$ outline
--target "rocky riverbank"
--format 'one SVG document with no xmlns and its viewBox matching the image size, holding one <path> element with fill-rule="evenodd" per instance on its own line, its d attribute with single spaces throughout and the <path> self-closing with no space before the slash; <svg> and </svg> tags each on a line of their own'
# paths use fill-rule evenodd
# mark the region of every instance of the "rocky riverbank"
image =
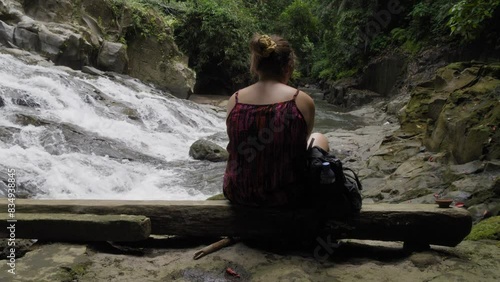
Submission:
<svg viewBox="0 0 500 282">
<path fill-rule="evenodd" d="M 330 255 L 323 249 L 318 241 L 305 245 L 280 242 L 240 242 L 198 260 L 192 260 L 195 252 L 216 240 L 181 240 L 174 238 L 156 238 L 134 245 L 120 245 L 108 243 L 96 244 L 72 244 L 39 242 L 31 247 L 30 251 L 16 261 L 16 274 L 7 273 L 9 266 L 4 262 L 0 268 L 0 280 L 5 281 L 164 281 L 498 281 L 500 277 L 500 249 L 496 241 L 464 241 L 455 248 L 443 247 L 434 247 L 429 251 L 414 253 L 403 251 L 401 243 L 367 241 L 345 240 L 333 245 L 333 251 Z M 241 277 L 237 278 L 227 273 L 229 267 Z"/>
<path fill-rule="evenodd" d="M 401 281 L 403 276 L 405 281 L 495 281 L 500 279 L 500 249 L 496 240 L 466 241 L 454 248 L 432 246 L 431 250 L 418 253 L 403 251 L 402 243 L 344 240 L 337 244 L 325 238 L 306 242 L 286 242 L 282 240 L 263 242 L 239 242 L 199 260 L 193 260 L 194 252 L 218 239 L 191 240 L 172 237 L 155 237 L 147 241 L 128 245 L 120 245 L 111 243 L 89 244 L 72 244 L 24 241 L 23 256 L 16 259 L 16 276 L 6 272 L 9 268 L 5 259 L 0 270 L 2 281 L 230 281 Z M 465 188 L 489 191 L 492 180 L 484 175 L 492 173 L 487 166 L 495 167 L 492 161 L 480 161 L 463 165 L 448 165 L 442 153 L 429 153 L 415 137 L 402 134 L 397 119 L 385 113 L 386 102 L 376 102 L 349 113 L 365 120 L 366 124 L 354 131 L 336 130 L 327 134 L 332 148 L 350 166 L 358 170 L 363 178 L 365 202 L 390 201 L 433 202 L 433 191 L 425 190 L 426 194 L 421 197 L 410 196 L 411 181 L 418 183 L 443 170 L 455 175 Z M 234 270 L 241 278 L 235 277 L 227 273 L 227 268 Z M 478 180 L 488 181 L 481 185 L 473 184 Z M 334 250 L 330 254 L 324 245 L 330 246 Z M 425 183 L 438 183 L 433 177 Z M 219 102 L 206 103 L 211 107 Z M 376 171 L 373 164 L 378 157 Z"/>
<path fill-rule="evenodd" d="M 333 129 L 326 134 L 335 153 L 350 167 L 358 171 L 364 186 L 363 194 L 365 203 L 389 202 L 434 203 L 435 197 L 452 198 L 455 204 L 468 209 L 476 223 L 489 217 L 486 231 L 473 238 L 499 239 L 498 215 L 500 211 L 500 183 L 499 138 L 500 110 L 499 101 L 500 73 L 498 64 L 467 62 L 450 64 L 442 62 L 434 64 L 422 57 L 418 64 L 411 65 L 406 69 L 395 60 L 395 66 L 384 62 L 367 67 L 368 72 L 384 75 L 376 81 L 368 79 L 359 83 L 364 89 L 349 89 L 349 83 L 341 85 L 328 98 L 332 103 L 353 105 L 360 101 L 374 100 L 370 104 L 348 113 L 363 120 L 365 124 L 353 130 Z M 402 281 L 498 281 L 500 277 L 500 253 L 498 241 L 465 241 L 455 248 L 435 247 L 423 253 L 409 253 L 402 250 L 400 243 L 388 243 L 345 240 L 338 246 L 332 242 L 333 252 L 325 252 L 325 241 L 318 240 L 305 244 L 278 242 L 240 242 L 195 262 L 192 258 L 195 251 L 217 239 L 201 241 L 162 237 L 132 245 L 100 244 L 68 244 L 49 242 L 18 241 L 15 277 L 8 272 L 6 240 L 1 245 L 4 249 L 0 271 L 1 281 L 242 281 Z M 94 66 L 106 71 L 123 72 L 166 88 L 183 98 L 192 85 L 194 75 L 185 65 L 185 60 L 175 46 L 161 43 L 171 43 L 171 32 L 166 22 L 156 22 L 165 31 L 144 41 L 134 34 L 138 29 L 130 19 L 142 19 L 142 28 L 159 28 L 147 21 L 151 11 L 138 10 L 125 5 L 109 5 L 110 1 L 96 0 L 81 1 L 79 6 L 70 5 L 70 1 L 39 1 L 35 2 L 0 0 L 0 43 L 11 48 L 2 51 L 17 56 L 29 57 L 40 64 L 50 64 L 47 60 L 76 69 L 87 67 L 85 71 L 100 72 L 88 66 Z M 223 115 L 224 102 L 219 100 L 206 107 Z M 228 266 L 241 275 L 239 279 L 225 273 Z M 127 111 L 128 119 L 137 120 L 136 113 Z M 206 98 L 193 95 L 192 99 L 206 103 Z M 34 56 L 15 47 L 42 54 Z M 346 98 L 349 91 L 356 95 Z"/>
</svg>

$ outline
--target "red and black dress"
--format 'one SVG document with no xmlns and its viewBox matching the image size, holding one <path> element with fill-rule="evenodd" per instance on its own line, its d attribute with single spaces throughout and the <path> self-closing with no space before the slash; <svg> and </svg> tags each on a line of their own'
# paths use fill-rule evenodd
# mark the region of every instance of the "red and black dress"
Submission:
<svg viewBox="0 0 500 282">
<path fill-rule="evenodd" d="M 266 105 L 252 105 L 238 102 L 238 93 L 234 94 L 236 103 L 226 120 L 229 143 L 227 147 L 229 158 L 224 177 L 223 191 L 226 198 L 237 204 L 257 206 L 283 206 L 296 203 L 304 193 L 304 185 L 306 161 L 307 129 L 306 121 L 297 106 L 295 101 L 299 92 L 298 89 L 292 100 Z"/>
</svg>

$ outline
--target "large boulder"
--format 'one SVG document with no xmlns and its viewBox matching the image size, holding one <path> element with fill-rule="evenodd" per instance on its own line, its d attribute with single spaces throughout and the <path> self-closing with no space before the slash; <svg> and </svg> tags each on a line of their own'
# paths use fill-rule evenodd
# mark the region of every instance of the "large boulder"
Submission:
<svg viewBox="0 0 500 282">
<path fill-rule="evenodd" d="M 225 149 L 218 145 L 210 141 L 204 139 L 200 139 L 192 144 L 189 151 L 189 155 L 195 159 L 200 160 L 208 160 L 214 162 L 220 162 L 228 160 L 228 153 Z"/>
<path fill-rule="evenodd" d="M 188 98 L 188 93 L 192 93 L 193 87 L 195 83 L 195 73 L 187 67 L 186 60 L 182 60 L 183 55 L 178 49 L 173 40 L 168 40 L 161 42 L 154 38 L 140 38 L 131 41 L 128 46 L 128 53 L 130 61 L 129 67 L 130 75 L 138 78 L 144 81 L 153 83 L 159 87 L 167 90 L 177 97 L 182 98 Z"/>
<path fill-rule="evenodd" d="M 19 48 L 30 51 L 40 51 L 40 40 L 38 34 L 39 28 L 39 24 L 34 21 L 25 21 L 18 23 L 14 30 L 14 42 Z"/>
<path fill-rule="evenodd" d="M 122 73 L 126 72 L 128 64 L 127 48 L 124 44 L 105 41 L 102 45 L 99 52 L 97 64 L 100 69 L 109 71 L 113 71 L 118 73 Z"/>
<path fill-rule="evenodd" d="M 82 37 L 77 28 L 66 24 L 52 23 L 44 23 L 28 19 L 17 24 L 13 33 L 14 44 L 20 48 L 26 50 L 39 52 L 42 55 L 58 65 L 64 65 L 75 69 L 79 69 L 84 65 L 89 64 L 89 57 L 93 49 L 96 49 Z M 1 26 L 0 28 L 0 36 L 1 34 Z"/>
<path fill-rule="evenodd" d="M 424 133 L 424 146 L 433 151 L 448 151 L 457 163 L 466 163 L 474 160 L 483 159 L 490 160 L 500 158 L 500 131 L 497 127 L 500 123 L 500 107 L 498 101 L 500 93 L 500 64 L 464 63 L 455 63 L 446 67 L 439 69 L 434 78 L 418 85 L 411 94 L 411 98 L 401 118 L 401 125 L 404 130 L 417 133 Z"/>
</svg>

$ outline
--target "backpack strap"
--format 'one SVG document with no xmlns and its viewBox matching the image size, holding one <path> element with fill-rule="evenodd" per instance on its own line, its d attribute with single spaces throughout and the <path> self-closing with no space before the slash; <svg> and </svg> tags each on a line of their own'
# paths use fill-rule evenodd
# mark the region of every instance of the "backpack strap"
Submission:
<svg viewBox="0 0 500 282">
<path fill-rule="evenodd" d="M 297 89 L 297 90 L 293 97 L 293 100 L 296 100 L 296 96 L 297 97 L 299 93 L 299 89 Z"/>
<path fill-rule="evenodd" d="M 312 148 L 313 144 L 315 140 L 315 138 L 311 138 L 310 142 L 307 148 L 307 151 L 310 151 Z"/>
<path fill-rule="evenodd" d="M 238 96 L 239 92 L 238 90 L 235 94 L 235 103 L 238 104 Z"/>
</svg>

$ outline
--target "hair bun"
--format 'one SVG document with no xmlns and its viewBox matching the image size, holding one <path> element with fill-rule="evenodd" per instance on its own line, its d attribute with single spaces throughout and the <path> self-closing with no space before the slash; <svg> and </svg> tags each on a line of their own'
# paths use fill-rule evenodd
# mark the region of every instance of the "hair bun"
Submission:
<svg viewBox="0 0 500 282">
<path fill-rule="evenodd" d="M 258 40 L 258 41 L 260 48 L 260 55 L 263 57 L 269 57 L 272 52 L 274 52 L 277 46 L 276 42 L 272 40 L 270 36 L 266 35 L 262 35 Z"/>
</svg>

